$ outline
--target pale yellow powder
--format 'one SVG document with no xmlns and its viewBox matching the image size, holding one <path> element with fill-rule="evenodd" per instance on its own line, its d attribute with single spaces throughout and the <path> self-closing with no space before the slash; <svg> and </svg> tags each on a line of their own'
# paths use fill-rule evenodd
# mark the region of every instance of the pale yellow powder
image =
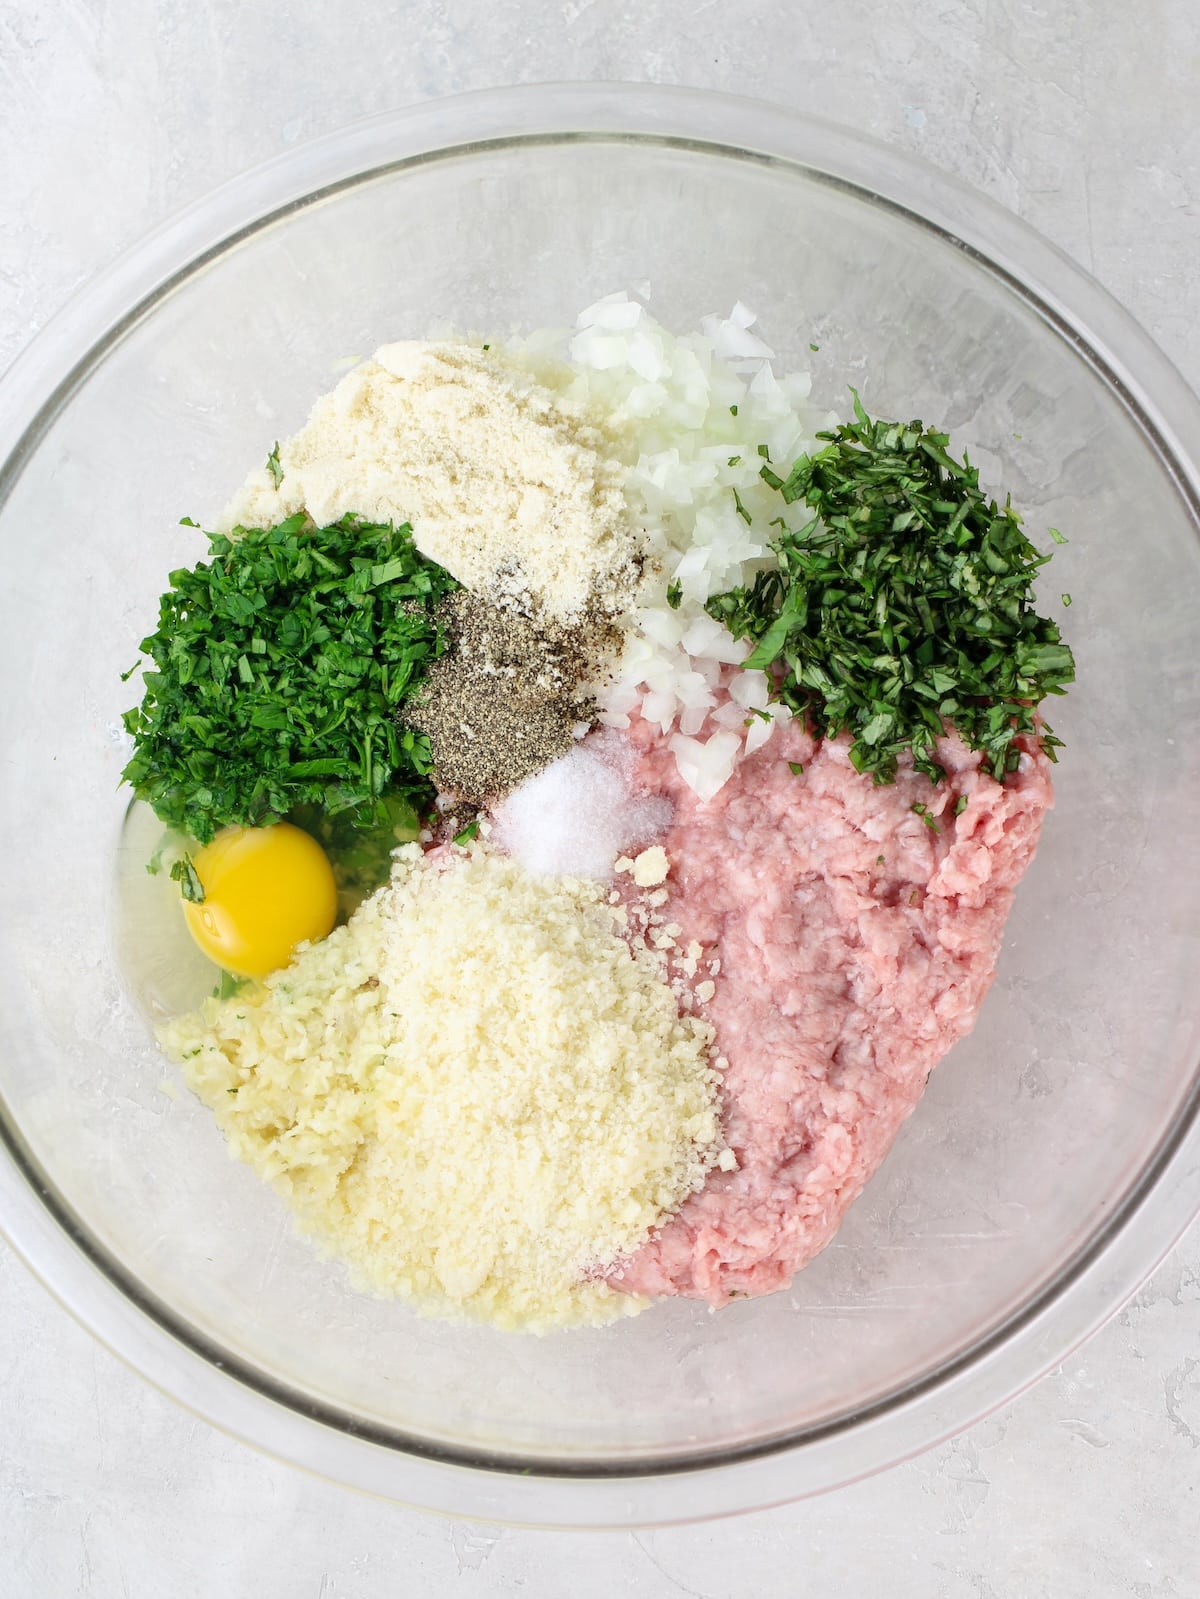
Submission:
<svg viewBox="0 0 1200 1599">
<path fill-rule="evenodd" d="M 593 1275 L 631 1251 L 701 1183 L 722 1154 L 708 1024 L 683 1017 L 654 957 L 621 941 L 603 890 L 588 881 L 533 879 L 512 860 L 480 848 L 443 866 L 412 845 L 398 854 L 392 883 L 369 900 L 350 922 L 260 987 L 168 1025 L 160 1035 L 194 1089 L 214 1112 L 233 1150 L 286 1196 L 303 1228 L 349 1261 L 358 1280 L 376 1290 L 402 1296 L 427 1314 L 470 1316 L 506 1328 L 534 1330 L 610 1320 L 644 1303 L 613 1291 Z"/>
<path fill-rule="evenodd" d="M 474 591 L 530 595 L 553 618 L 571 621 L 591 605 L 614 617 L 629 608 L 641 575 L 642 539 L 628 518 L 622 487 L 625 473 L 613 440 L 595 418 L 495 352 L 463 344 L 398 343 L 385 346 L 315 403 L 306 426 L 279 449 L 282 482 L 276 487 L 265 468 L 252 472 L 219 521 L 220 528 L 268 526 L 303 508 L 322 526 L 352 512 L 375 521 L 411 522 L 418 548 Z"/>
</svg>

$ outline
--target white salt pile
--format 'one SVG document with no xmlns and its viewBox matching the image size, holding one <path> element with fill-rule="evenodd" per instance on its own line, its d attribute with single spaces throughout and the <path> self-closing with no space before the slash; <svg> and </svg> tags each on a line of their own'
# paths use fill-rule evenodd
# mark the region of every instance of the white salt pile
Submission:
<svg viewBox="0 0 1200 1599">
<path fill-rule="evenodd" d="M 605 735 L 587 740 L 510 792 L 495 812 L 492 838 L 530 873 L 543 876 L 562 876 L 609 880 L 617 857 L 651 842 L 667 829 L 673 814 L 669 801 L 640 794 L 632 783 L 632 753 L 621 740 Z"/>
</svg>

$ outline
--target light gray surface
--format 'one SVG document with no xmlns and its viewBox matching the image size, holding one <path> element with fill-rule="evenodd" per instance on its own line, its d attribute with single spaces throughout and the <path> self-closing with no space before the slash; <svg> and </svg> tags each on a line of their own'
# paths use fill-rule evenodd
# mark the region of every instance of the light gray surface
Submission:
<svg viewBox="0 0 1200 1599">
<path fill-rule="evenodd" d="M 622 77 L 735 89 L 856 124 L 974 182 L 1024 216 L 1099 276 L 1164 344 L 1194 385 L 1200 383 L 1200 18 L 1192 0 L 1088 6 L 996 0 L 895 0 L 887 6 L 669 0 L 416 0 L 404 5 L 156 0 L 0 3 L 0 364 L 10 359 L 75 286 L 160 217 L 249 165 L 357 115 L 460 89 L 557 77 Z M 1058 1373 L 961 1439 L 872 1481 L 812 1503 L 732 1522 L 631 1536 L 551 1534 L 473 1529 L 362 1500 L 259 1457 L 178 1411 L 124 1370 L 70 1322 L 9 1254 L 0 1254 L 0 1590 L 5 1599 L 154 1594 L 379 1599 L 399 1593 L 637 1595 L 909 1595 L 939 1599 L 1193 1595 L 1200 1591 L 1200 1235 L 1195 1228 L 1134 1304 Z"/>
</svg>

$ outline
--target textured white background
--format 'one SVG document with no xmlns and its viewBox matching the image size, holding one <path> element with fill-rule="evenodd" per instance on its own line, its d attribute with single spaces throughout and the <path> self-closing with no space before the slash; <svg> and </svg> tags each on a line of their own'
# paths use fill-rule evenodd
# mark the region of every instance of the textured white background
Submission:
<svg viewBox="0 0 1200 1599">
<path fill-rule="evenodd" d="M 79 283 L 167 213 L 249 165 L 358 116 L 462 89 L 551 78 L 627 78 L 733 89 L 857 125 L 975 183 L 1057 241 L 1124 301 L 1200 386 L 1200 8 L 1188 0 L 599 0 L 0 0 L 0 366 L 6 364 Z M 1135 1302 L 1060 1371 L 957 1441 L 860 1486 L 796 1507 L 708 1526 L 625 1536 L 497 1532 L 369 1502 L 259 1457 L 175 1409 L 97 1348 L 0 1247 L 0 1599 L 171 1595 L 171 1599 L 389 1599 L 398 1595 L 675 1596 L 821 1595 L 834 1599 L 1094 1599 L 1200 1595 L 1200 1231 L 1192 1231 Z"/>
</svg>

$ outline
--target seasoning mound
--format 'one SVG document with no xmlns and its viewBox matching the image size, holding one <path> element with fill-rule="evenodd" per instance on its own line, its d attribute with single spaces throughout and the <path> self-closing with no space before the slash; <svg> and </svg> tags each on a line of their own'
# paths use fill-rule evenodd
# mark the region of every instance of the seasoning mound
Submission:
<svg viewBox="0 0 1200 1599">
<path fill-rule="evenodd" d="M 660 796 L 647 794 L 636 786 L 632 745 L 617 734 L 597 733 L 511 792 L 494 813 L 494 840 L 535 876 L 567 875 L 609 881 L 621 852 L 662 835 L 673 820 L 673 805 Z"/>
<path fill-rule="evenodd" d="M 644 542 L 625 510 L 624 473 L 613 439 L 588 410 L 488 350 L 459 343 L 402 342 L 385 346 L 316 402 L 304 428 L 279 448 L 272 468 L 253 471 L 223 514 L 221 528 L 267 526 L 302 508 L 319 524 L 353 512 L 376 521 L 411 522 L 417 548 L 474 591 L 532 598 L 552 620 L 576 620 L 590 607 L 617 617 L 631 606 L 641 575 Z"/>
<path fill-rule="evenodd" d="M 462 590 L 439 608 L 438 621 L 449 637 L 449 650 L 434 662 L 418 695 L 403 709 L 404 724 L 428 736 L 439 788 L 469 803 L 484 806 L 573 749 L 578 729 L 594 717 L 592 685 L 605 657 L 614 655 L 621 634 L 599 617 L 570 628 L 553 622 L 539 626 L 510 602 L 494 603 Z"/>
<path fill-rule="evenodd" d="M 220 1124 L 232 1151 L 284 1194 L 302 1229 L 345 1258 L 361 1286 L 405 1298 L 422 1312 L 532 1331 L 612 1320 L 644 1306 L 600 1282 L 700 1185 L 722 1154 L 708 1024 L 680 1015 L 657 956 L 618 937 L 619 918 L 600 887 L 577 880 L 535 880 L 503 855 L 406 847 L 397 853 L 392 882 L 363 905 L 349 923 L 259 986 L 165 1025 L 159 1036 Z"/>
</svg>

